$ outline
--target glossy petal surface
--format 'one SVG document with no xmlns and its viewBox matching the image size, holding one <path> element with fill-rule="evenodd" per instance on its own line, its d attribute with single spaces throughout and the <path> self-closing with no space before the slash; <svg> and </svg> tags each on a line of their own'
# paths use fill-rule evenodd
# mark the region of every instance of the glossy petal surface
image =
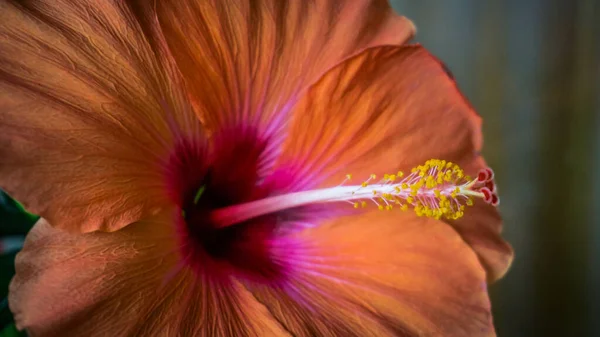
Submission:
<svg viewBox="0 0 600 337">
<path fill-rule="evenodd" d="M 289 189 L 306 189 L 318 186 L 335 186 L 343 181 L 347 173 L 353 173 L 353 180 L 347 184 L 358 185 L 373 173 L 381 177 L 385 173 L 394 174 L 399 170 L 406 172 L 432 158 L 444 159 L 458 164 L 466 169 L 467 174 L 475 175 L 485 164 L 479 153 L 482 145 L 481 120 L 458 90 L 453 80 L 448 76 L 441 63 L 419 45 L 411 46 L 374 48 L 338 66 L 320 80 L 294 110 L 291 130 L 283 149 L 283 155 L 279 162 L 289 171 L 290 163 L 296 163 L 293 175 L 297 177 Z M 496 209 L 484 203 L 477 203 L 475 207 L 467 209 L 465 219 L 450 223 L 475 250 L 489 273 L 489 279 L 494 280 L 504 274 L 512 259 L 512 248 L 500 238 L 501 221 Z M 400 211 L 388 215 L 392 218 Z"/>
<path fill-rule="evenodd" d="M 268 285 L 243 279 L 244 286 L 231 276 L 223 275 L 214 261 L 207 261 L 200 274 L 181 264 L 172 225 L 174 213 L 164 213 L 150 220 L 134 224 L 114 233 L 71 234 L 52 228 L 43 219 L 34 227 L 17 259 L 17 275 L 11 286 L 10 304 L 19 327 L 28 329 L 32 336 L 100 335 L 123 336 L 174 336 L 178 335 L 219 336 L 313 336 L 422 336 L 493 336 L 484 272 L 473 252 L 449 226 L 431 219 L 417 219 L 406 213 L 395 214 L 374 212 L 355 218 L 341 218 L 320 227 L 280 237 L 279 242 L 297 246 L 294 256 L 274 254 L 273 258 L 285 258 L 290 268 L 288 281 L 277 285 Z"/>
<path fill-rule="evenodd" d="M 271 146 L 264 155 L 272 159 L 277 153 L 290 110 L 308 86 L 314 83 L 328 70 L 345 59 L 367 48 L 378 45 L 401 44 L 413 36 L 414 26 L 408 20 L 395 14 L 387 2 L 378 0 L 256 1 L 249 0 L 233 1 L 166 0 L 157 2 L 139 1 L 141 13 L 153 13 L 155 9 L 166 39 L 183 74 L 200 118 L 209 130 L 234 128 L 243 125 L 255 128 L 261 137 L 271 137 Z"/>
<path fill-rule="evenodd" d="M 287 336 L 264 308 L 238 281 L 226 278 L 215 278 L 213 274 L 200 276 L 180 265 L 172 229 L 172 214 L 167 212 L 146 221 L 133 224 L 117 232 L 107 233 L 70 234 L 51 227 L 45 220 L 40 220 L 29 235 L 23 250 L 17 257 L 17 276 L 12 280 L 9 302 L 19 328 L 26 328 L 31 336 L 269 336 Z"/>
<path fill-rule="evenodd" d="M 441 222 L 430 219 L 416 218 L 407 213 L 385 213 L 374 211 L 365 215 L 341 218 L 300 234 L 295 239 L 305 243 L 303 250 L 299 251 L 292 265 L 294 271 L 289 283 L 278 288 L 256 286 L 250 287 L 257 297 L 293 336 L 494 336 L 484 271 L 474 253 L 452 228 Z"/>
<path fill-rule="evenodd" d="M 182 92 L 166 56 L 166 49 L 157 44 L 151 45 L 122 1 L 20 1 L 0 0 L 0 186 L 32 211 L 71 231 L 115 230 L 156 212 L 162 207 L 160 160 L 180 133 L 198 132 L 199 125 L 185 96 L 177 96 Z"/>
</svg>

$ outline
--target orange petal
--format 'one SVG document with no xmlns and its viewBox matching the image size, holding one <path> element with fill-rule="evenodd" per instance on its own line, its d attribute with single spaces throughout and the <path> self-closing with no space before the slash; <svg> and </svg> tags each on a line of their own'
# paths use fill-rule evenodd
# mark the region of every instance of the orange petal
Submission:
<svg viewBox="0 0 600 337">
<path fill-rule="evenodd" d="M 45 0 L 17 4 L 13 1 L 1 0 L 0 5 L 0 112 L 0 186 L 26 206 L 31 211 L 68 230 L 91 231 L 99 229 L 113 231 L 159 210 L 161 204 L 158 159 L 164 155 L 179 133 L 196 131 L 193 126 L 199 125 L 186 98 L 178 95 L 178 84 L 163 56 L 166 48 L 149 44 L 129 13 L 118 1 L 96 1 L 76 2 L 64 0 Z"/>
<path fill-rule="evenodd" d="M 295 336 L 430 336 L 459 337 L 495 336 L 486 288 L 485 273 L 474 253 L 453 229 L 439 221 L 415 217 L 409 213 L 394 213 L 374 211 L 356 218 L 341 218 L 333 222 L 299 234 L 298 240 L 305 242 L 305 247 L 292 263 L 293 271 L 287 284 L 278 289 L 261 286 L 249 286 L 257 299 L 266 306 L 280 323 Z"/>
<path fill-rule="evenodd" d="M 334 186 L 342 182 L 348 173 L 353 173 L 353 180 L 348 184 L 359 184 L 371 175 L 395 174 L 399 169 L 405 172 L 431 158 L 443 159 L 457 163 L 466 169 L 467 174 L 476 175 L 479 169 L 485 167 L 485 163 L 480 157 L 482 139 L 480 127 L 481 121 L 445 71 L 443 65 L 419 45 L 398 47 L 382 47 L 369 50 L 333 69 L 317 83 L 295 109 L 289 134 L 280 159 L 281 165 L 296 164 L 295 175 L 299 177 L 296 188 L 311 188 L 315 185 Z M 512 248 L 500 238 L 501 222 L 496 209 L 484 203 L 477 203 L 475 207 L 467 209 L 465 219 L 451 223 L 477 253 L 489 274 L 491 281 L 504 274 L 512 258 Z"/>
<path fill-rule="evenodd" d="M 271 137 L 280 136 L 290 108 L 307 87 L 318 80 L 326 71 L 345 59 L 367 48 L 379 45 L 402 44 L 414 34 L 414 26 L 407 19 L 394 14 L 386 0 L 338 0 L 292 1 L 273 0 L 259 1 L 241 0 L 233 1 L 166 0 L 156 2 L 142 1 L 141 6 L 155 6 L 160 23 L 172 52 L 184 75 L 198 112 L 210 130 L 245 123 L 257 128 Z M 145 8 L 149 15 L 154 14 L 153 8 Z"/>
<path fill-rule="evenodd" d="M 171 212 L 164 212 L 150 220 L 132 224 L 118 232 L 108 233 L 71 234 L 51 227 L 45 220 L 40 220 L 33 228 L 16 260 L 16 275 L 11 284 L 9 300 L 18 328 L 27 329 L 31 336 L 280 336 L 287 336 L 265 309 L 237 281 L 224 279 L 216 280 L 207 275 L 201 278 L 186 268 L 178 267 L 178 255 L 171 227 Z"/>
</svg>

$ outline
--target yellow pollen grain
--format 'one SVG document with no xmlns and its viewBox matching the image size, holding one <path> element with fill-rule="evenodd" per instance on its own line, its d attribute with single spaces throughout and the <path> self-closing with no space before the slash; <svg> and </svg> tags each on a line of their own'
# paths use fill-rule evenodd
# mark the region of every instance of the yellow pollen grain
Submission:
<svg viewBox="0 0 600 337">
<path fill-rule="evenodd" d="M 438 219 L 443 217 L 449 219 L 458 219 L 462 217 L 467 206 L 474 206 L 473 194 L 465 192 L 472 191 L 477 192 L 480 187 L 471 180 L 457 164 L 444 160 L 432 159 L 412 169 L 409 179 L 401 180 L 404 175 L 401 170 L 394 174 L 384 174 L 383 179 L 378 182 L 372 181 L 378 177 L 372 173 L 368 179 L 360 184 L 362 188 L 370 185 L 377 188 L 371 190 L 373 196 L 371 200 L 375 202 L 379 210 L 393 210 L 393 205 L 397 205 L 400 210 L 405 211 L 412 208 L 416 215 Z M 367 201 L 360 199 L 352 204 L 354 208 L 363 208 L 367 206 Z M 364 195 L 360 188 L 350 193 L 353 195 Z M 350 180 L 353 174 L 347 174 L 345 179 Z"/>
</svg>

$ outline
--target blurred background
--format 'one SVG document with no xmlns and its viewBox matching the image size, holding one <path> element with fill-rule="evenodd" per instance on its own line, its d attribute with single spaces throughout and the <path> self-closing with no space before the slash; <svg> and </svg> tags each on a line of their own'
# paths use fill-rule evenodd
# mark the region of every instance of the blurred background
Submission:
<svg viewBox="0 0 600 337">
<path fill-rule="evenodd" d="M 484 118 L 485 156 L 495 171 L 502 199 L 501 210 L 505 220 L 505 236 L 515 248 L 516 260 L 505 278 L 491 287 L 492 301 L 497 331 L 500 337 L 600 336 L 600 0 L 458 0 L 450 1 L 428 0 L 391 0 L 396 10 L 412 19 L 420 30 L 416 39 L 444 61 L 453 72 L 462 90 Z M 18 204 L 0 192 L 0 278 L 0 337 L 17 336 L 4 298 L 13 269 L 14 256 L 26 231 L 37 219 L 23 212 Z"/>
<path fill-rule="evenodd" d="M 462 90 L 484 118 L 484 156 L 495 171 L 501 198 L 501 211 L 505 220 L 504 234 L 514 247 L 517 256 L 506 278 L 490 287 L 497 331 L 500 337 L 600 336 L 600 0 L 417 0 L 391 0 L 395 9 L 413 20 L 418 28 L 416 40 L 424 45 L 445 62 L 454 74 Z"/>
</svg>

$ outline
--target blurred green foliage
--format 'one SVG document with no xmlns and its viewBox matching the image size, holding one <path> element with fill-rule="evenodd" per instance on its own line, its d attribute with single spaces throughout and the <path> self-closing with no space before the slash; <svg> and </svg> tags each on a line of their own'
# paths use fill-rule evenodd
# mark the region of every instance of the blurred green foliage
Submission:
<svg viewBox="0 0 600 337">
<path fill-rule="evenodd" d="M 4 192 L 0 190 L 0 237 L 3 237 L 11 235 L 26 235 L 38 218 L 38 217 L 27 212 L 24 210 L 23 206 L 9 196 Z"/>
<path fill-rule="evenodd" d="M 18 332 L 14 324 L 13 318 L 8 306 L 7 296 L 9 283 L 15 272 L 14 262 L 18 249 L 5 250 L 1 248 L 7 238 L 11 238 L 13 241 L 23 239 L 38 219 L 38 217 L 27 212 L 20 204 L 5 193 L 0 190 L 0 337 L 7 337 L 26 336 L 26 333 Z"/>
<path fill-rule="evenodd" d="M 19 332 L 13 323 L 12 323 L 8 325 L 2 330 L 0 330 L 0 337 L 20 337 L 25 336 L 27 335 L 23 332 Z"/>
</svg>

